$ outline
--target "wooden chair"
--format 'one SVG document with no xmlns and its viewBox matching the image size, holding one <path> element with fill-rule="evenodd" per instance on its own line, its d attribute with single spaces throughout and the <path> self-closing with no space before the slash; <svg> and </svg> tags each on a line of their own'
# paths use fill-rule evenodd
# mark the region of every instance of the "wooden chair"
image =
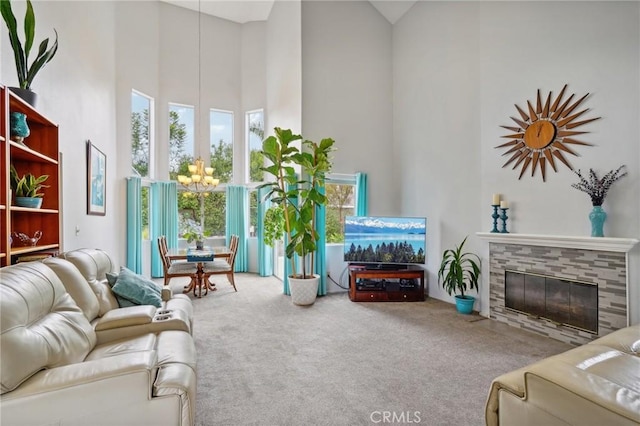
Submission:
<svg viewBox="0 0 640 426">
<path fill-rule="evenodd" d="M 237 293 L 237 290 L 234 279 L 234 272 L 235 258 L 237 253 L 239 238 L 237 235 L 231 235 L 229 249 L 231 253 L 230 256 L 224 259 L 218 259 L 211 262 L 205 262 L 203 265 L 203 279 L 207 281 L 208 287 L 212 288 L 214 285 L 209 280 L 210 276 L 215 275 L 225 275 Z"/>
<path fill-rule="evenodd" d="M 189 288 L 193 287 L 197 284 L 198 276 L 198 268 L 196 264 L 189 262 L 171 262 L 171 261 L 168 255 L 168 248 L 165 235 L 158 237 L 158 244 L 159 250 L 163 264 L 164 276 L 164 286 L 168 286 L 171 278 L 180 277 L 191 277 L 191 282 Z"/>
</svg>

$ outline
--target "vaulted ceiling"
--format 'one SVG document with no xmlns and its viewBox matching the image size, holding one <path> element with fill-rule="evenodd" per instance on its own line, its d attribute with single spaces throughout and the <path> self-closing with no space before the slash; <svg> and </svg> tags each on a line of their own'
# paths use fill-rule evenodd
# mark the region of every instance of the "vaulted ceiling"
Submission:
<svg viewBox="0 0 640 426">
<path fill-rule="evenodd" d="M 175 5 L 236 22 L 241 23 L 256 21 L 263 21 L 267 19 L 275 0 L 225 0 L 221 1 L 215 0 L 161 0 Z M 395 0 L 368 0 L 392 25 L 402 17 L 417 1 Z"/>
</svg>

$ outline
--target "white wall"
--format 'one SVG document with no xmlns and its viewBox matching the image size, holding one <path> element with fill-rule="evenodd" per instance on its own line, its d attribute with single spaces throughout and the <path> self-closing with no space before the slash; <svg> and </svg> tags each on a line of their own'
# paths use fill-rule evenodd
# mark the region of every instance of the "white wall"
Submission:
<svg viewBox="0 0 640 426">
<path fill-rule="evenodd" d="M 609 215 L 605 228 L 606 236 L 639 238 L 640 234 L 638 200 L 640 196 L 638 127 L 639 99 L 639 37 L 638 2 L 418 2 L 394 27 L 394 139 L 400 148 L 400 162 L 408 166 L 400 171 L 403 214 L 425 212 L 428 219 L 428 248 L 429 294 L 435 297 L 450 299 L 438 286 L 435 275 L 442 250 L 460 242 L 466 235 L 470 235 L 469 249 L 482 253 L 486 267 L 488 248 L 473 235 L 491 228 L 491 193 L 501 193 L 511 203 L 509 226 L 510 232 L 567 235 L 590 235 L 588 216 L 591 206 L 588 196 L 570 187 L 577 177 L 563 165 L 557 173 L 547 172 L 547 182 L 526 175 L 519 181 L 517 172 L 500 166 L 507 160 L 494 147 L 503 141 L 504 130 L 499 125 L 509 125 L 509 116 L 518 115 L 513 103 L 525 108 L 527 100 L 534 100 L 538 88 L 545 96 L 550 90 L 557 94 L 566 82 L 576 97 L 591 92 L 584 106 L 590 108 L 588 115 L 604 117 L 584 127 L 590 133 L 582 138 L 595 146 L 575 148 L 581 156 L 569 158 L 575 168 L 594 168 L 601 174 L 626 163 L 630 175 L 614 185 L 604 204 Z M 631 275 L 635 284 L 631 294 L 633 322 L 640 322 L 640 268 L 636 249 L 631 257 Z M 488 273 L 485 269 L 480 307 L 485 313 L 488 308 Z"/>
<path fill-rule="evenodd" d="M 159 4 L 152 2 L 117 2 L 116 7 L 116 20 L 115 27 L 117 80 L 116 81 L 116 104 L 117 136 L 119 156 L 117 171 L 116 191 L 120 200 L 126 200 L 126 185 L 124 177 L 131 175 L 131 162 L 126 160 L 131 158 L 131 91 L 135 89 L 156 99 L 153 111 L 158 111 L 157 99 L 159 91 L 159 66 L 160 44 L 159 35 L 160 31 Z M 117 261 L 122 265 L 126 264 L 126 205 L 124 201 L 120 203 L 117 215 L 119 223 L 118 232 L 113 234 L 124 236 L 118 239 Z M 157 167 L 167 163 L 167 154 L 163 151 L 160 156 L 154 151 L 151 155 L 152 169 L 166 173 L 166 167 Z M 143 245 L 143 273 L 150 276 L 150 250 L 152 245 L 150 241 L 145 241 Z M 152 132 L 156 135 L 162 135 L 159 125 L 159 120 L 154 119 Z"/>
<path fill-rule="evenodd" d="M 301 96 L 301 9 L 300 0 L 280 1 L 275 3 L 268 18 L 266 28 L 266 82 L 267 108 L 265 112 L 265 135 L 273 134 L 273 127 L 279 127 L 286 129 L 290 129 L 295 133 L 300 133 L 302 125 Z"/>
<path fill-rule="evenodd" d="M 399 213 L 399 196 L 396 165 L 394 161 L 394 150 L 392 126 L 392 79 L 391 24 L 383 18 L 369 2 L 361 1 L 327 2 L 321 1 L 303 1 L 302 6 L 302 70 L 303 134 L 305 138 L 318 141 L 329 136 L 336 141 L 336 151 L 333 155 L 333 172 L 338 173 L 366 172 L 368 176 L 369 214 L 381 215 Z"/>
</svg>

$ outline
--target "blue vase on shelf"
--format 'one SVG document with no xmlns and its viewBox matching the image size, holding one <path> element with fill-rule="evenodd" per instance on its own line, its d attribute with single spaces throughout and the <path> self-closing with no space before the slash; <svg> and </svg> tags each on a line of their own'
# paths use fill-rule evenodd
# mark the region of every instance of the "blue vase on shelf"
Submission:
<svg viewBox="0 0 640 426">
<path fill-rule="evenodd" d="M 607 216 L 606 212 L 602 208 L 601 206 L 593 206 L 593 208 L 589 215 L 589 217 L 591 224 L 591 237 L 604 237 L 603 230 L 603 226 Z"/>
<path fill-rule="evenodd" d="M 10 117 L 10 131 L 11 139 L 16 142 L 23 144 L 24 139 L 30 135 L 30 130 L 27 124 L 27 118 L 26 114 L 18 112 L 11 112 Z"/>
</svg>

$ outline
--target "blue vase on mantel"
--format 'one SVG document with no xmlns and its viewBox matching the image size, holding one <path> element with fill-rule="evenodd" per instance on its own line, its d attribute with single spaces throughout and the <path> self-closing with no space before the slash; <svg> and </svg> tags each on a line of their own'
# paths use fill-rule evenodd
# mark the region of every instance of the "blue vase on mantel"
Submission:
<svg viewBox="0 0 640 426">
<path fill-rule="evenodd" d="M 604 237 L 603 230 L 603 226 L 607 216 L 606 212 L 602 208 L 601 206 L 593 206 L 593 208 L 589 215 L 589 217 L 591 224 L 591 237 Z"/>
</svg>

